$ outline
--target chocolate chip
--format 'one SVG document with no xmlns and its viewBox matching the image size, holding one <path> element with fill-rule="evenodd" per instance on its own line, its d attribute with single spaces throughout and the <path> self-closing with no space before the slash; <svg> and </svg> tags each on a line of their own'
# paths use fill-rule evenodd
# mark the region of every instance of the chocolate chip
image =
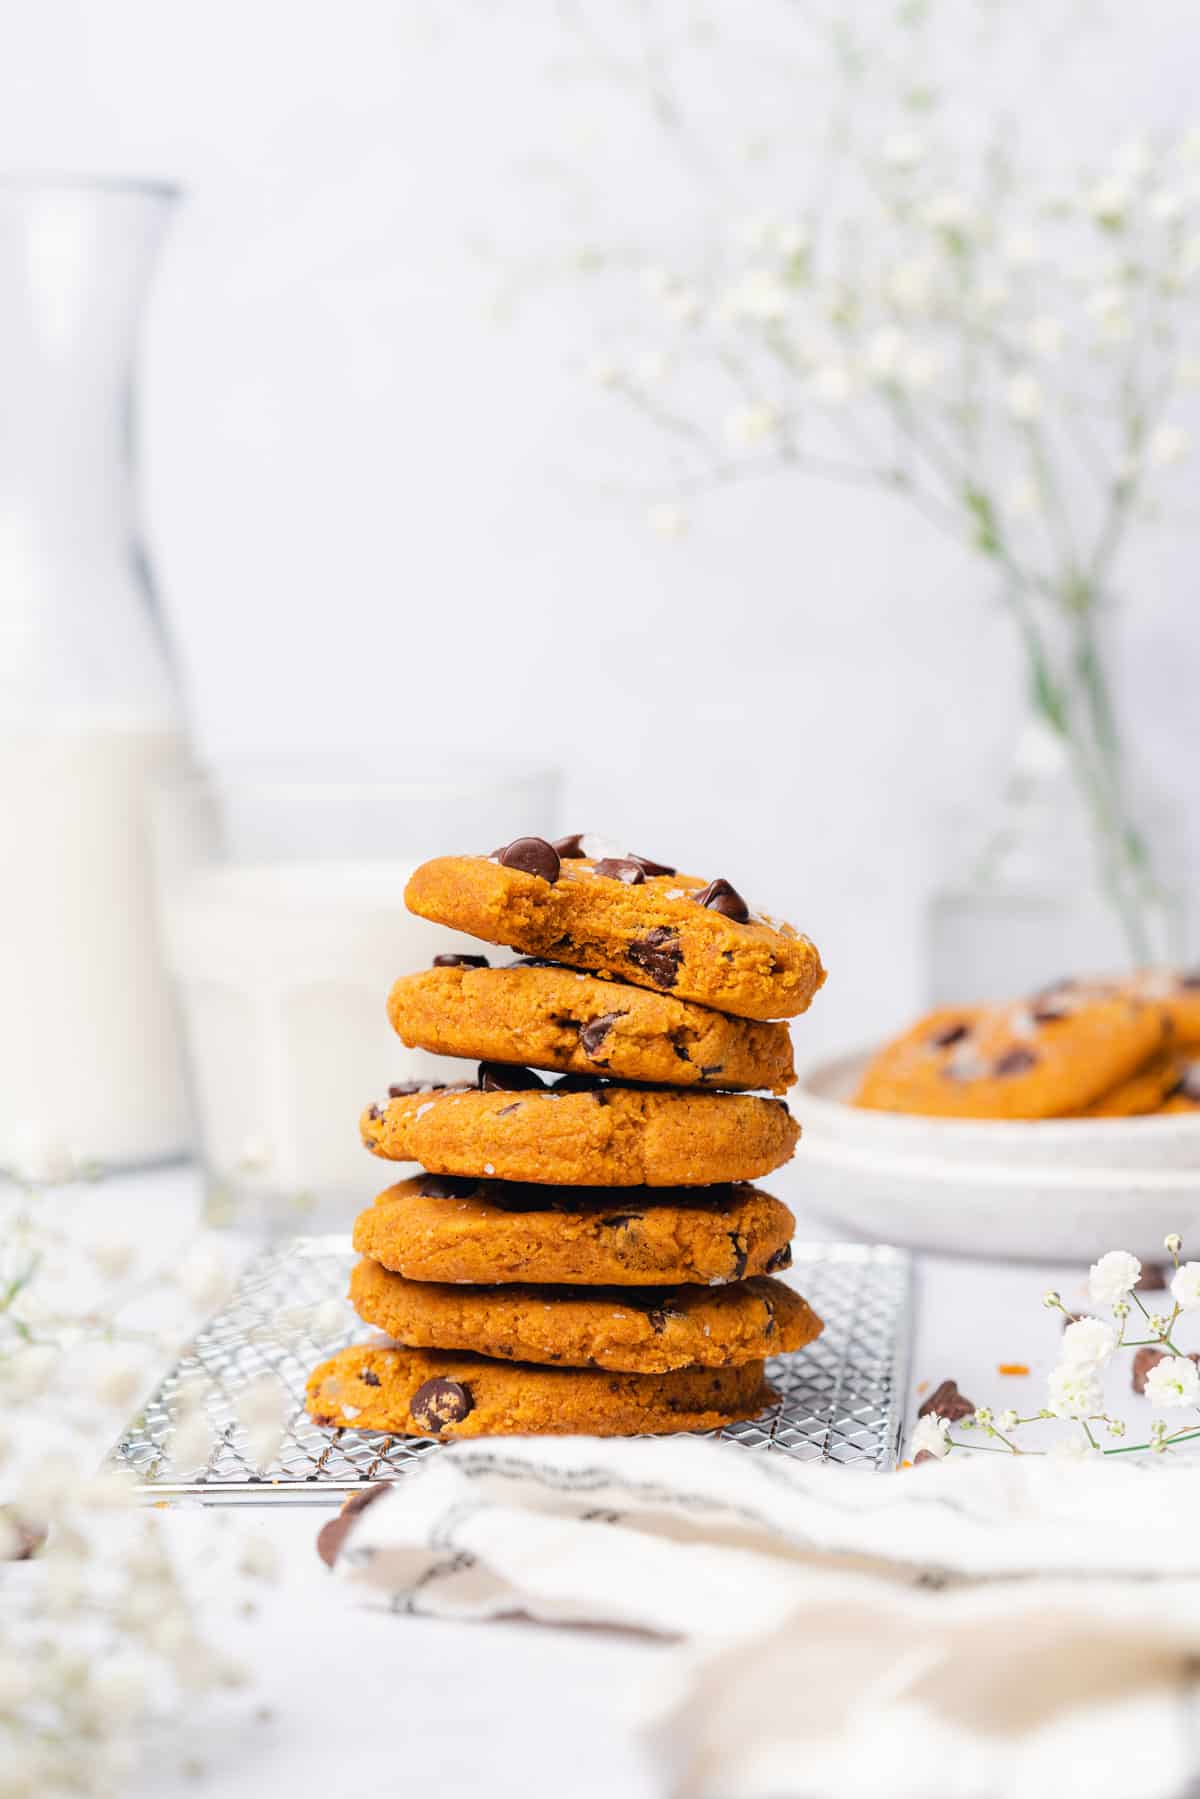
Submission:
<svg viewBox="0 0 1200 1799">
<path fill-rule="evenodd" d="M 544 1083 L 534 1071 L 524 1066 L 511 1066 L 494 1062 L 480 1062 L 478 1072 L 477 1083 L 480 1091 L 511 1092 L 530 1091 L 543 1088 Z"/>
<path fill-rule="evenodd" d="M 601 1217 L 598 1221 L 602 1226 L 626 1228 L 633 1223 L 642 1221 L 644 1214 L 633 1212 L 635 1213 L 614 1214 Z"/>
<path fill-rule="evenodd" d="M 560 857 L 553 845 L 540 837 L 523 837 L 514 840 L 496 853 L 501 865 L 538 877 L 553 885 L 560 873 Z"/>
<path fill-rule="evenodd" d="M 422 1177 L 418 1192 L 420 1196 L 438 1199 L 472 1196 L 478 1189 L 480 1184 L 478 1180 L 468 1177 L 461 1177 L 446 1175 L 427 1174 Z"/>
<path fill-rule="evenodd" d="M 747 922 L 749 918 L 749 909 L 746 903 L 728 881 L 717 877 L 704 888 L 691 896 L 700 905 L 738 922 Z"/>
<path fill-rule="evenodd" d="M 646 1315 L 655 1334 L 660 1334 L 665 1330 L 667 1321 L 667 1312 L 661 1308 L 652 1308 Z"/>
<path fill-rule="evenodd" d="M 956 1021 L 945 1026 L 933 1034 L 928 1040 L 930 1047 L 937 1048 L 948 1048 L 960 1042 L 968 1036 L 971 1027 L 966 1021 Z"/>
<path fill-rule="evenodd" d="M 381 1382 L 379 1377 L 372 1369 L 365 1369 L 359 1377 L 361 1383 L 368 1386 L 377 1388 L 381 1386 Z"/>
<path fill-rule="evenodd" d="M 382 1482 L 351 1493 L 336 1516 L 321 1527 L 316 1540 L 317 1551 L 322 1561 L 329 1567 L 333 1567 L 345 1539 L 356 1516 L 366 1509 L 390 1487 L 390 1482 Z"/>
<path fill-rule="evenodd" d="M 579 1043 L 585 1054 L 593 1058 L 597 1056 L 611 1031 L 613 1025 L 623 1014 L 618 1012 L 614 1012 L 589 1020 L 579 1030 Z"/>
<path fill-rule="evenodd" d="M 709 1078 L 723 1071 L 723 1064 L 715 1064 L 711 1065 L 701 1065 L 700 1070 L 701 1079 Z"/>
<path fill-rule="evenodd" d="M 745 1273 L 748 1262 L 748 1251 L 745 1239 L 739 1234 L 733 1231 L 730 1235 L 730 1241 L 734 1251 L 734 1266 L 733 1279 L 740 1279 Z"/>
<path fill-rule="evenodd" d="M 929 1450 L 919 1450 L 914 1459 L 914 1466 L 924 1463 L 938 1460 Z"/>
<path fill-rule="evenodd" d="M 582 845 L 582 833 L 575 833 L 555 841 L 553 848 L 561 859 L 582 859 L 585 855 Z"/>
<path fill-rule="evenodd" d="M 1034 1004 L 1031 1015 L 1035 1023 L 1042 1024 L 1065 1020 L 1072 1015 L 1069 1009 L 1050 1000 Z"/>
<path fill-rule="evenodd" d="M 444 1377 L 437 1377 L 424 1383 L 413 1396 L 409 1409 L 414 1420 L 421 1429 L 436 1437 L 447 1426 L 463 1421 L 473 1408 L 474 1401 L 469 1389 L 461 1383 Z"/>
<path fill-rule="evenodd" d="M 766 1263 L 764 1271 L 771 1274 L 791 1268 L 793 1259 L 791 1244 L 786 1244 L 771 1254 Z"/>
<path fill-rule="evenodd" d="M 678 872 L 674 866 L 664 864 L 643 856 L 636 855 L 631 858 L 638 863 L 647 877 L 666 876 L 673 876 Z"/>
<path fill-rule="evenodd" d="M 1037 1065 L 1039 1058 L 1035 1052 L 1025 1047 L 1016 1047 L 1009 1050 L 994 1061 L 991 1072 L 995 1077 L 1006 1077 L 1022 1073 Z"/>
<path fill-rule="evenodd" d="M 384 1113 L 378 1105 L 372 1103 L 367 1110 L 367 1116 L 370 1121 L 379 1121 L 383 1119 Z"/>
<path fill-rule="evenodd" d="M 646 936 L 631 943 L 626 952 L 628 960 L 644 971 L 657 986 L 669 989 L 676 984 L 682 959 L 682 951 L 679 945 L 677 932 L 667 927 L 654 927 Z"/>
<path fill-rule="evenodd" d="M 580 1072 L 566 1074 L 551 1082 L 551 1090 L 558 1093 L 597 1092 L 609 1084 L 601 1077 Z"/>
<path fill-rule="evenodd" d="M 952 1422 L 957 1422 L 973 1414 L 976 1408 L 972 1402 L 960 1393 L 955 1380 L 943 1380 L 918 1408 L 918 1417 L 934 1414 L 946 1418 Z"/>
<path fill-rule="evenodd" d="M 532 956 L 516 958 L 506 966 L 512 967 L 561 968 L 563 964 L 555 962 L 550 959 Z"/>
<path fill-rule="evenodd" d="M 1154 1367 L 1162 1361 L 1169 1352 L 1147 1346 L 1138 1349 L 1133 1360 L 1131 1382 L 1133 1391 L 1139 1394 L 1145 1394 L 1147 1377 Z M 1200 1352 L 1193 1352 L 1189 1358 L 1200 1367 Z"/>
<path fill-rule="evenodd" d="M 489 966 L 487 956 L 456 953 L 442 953 L 434 957 L 431 966 L 436 967 L 452 967 L 485 968 Z"/>
<path fill-rule="evenodd" d="M 676 1042 L 672 1043 L 673 1050 L 677 1058 L 685 1062 L 690 1062 L 691 1058 L 686 1045 Z"/>
<path fill-rule="evenodd" d="M 501 1108 L 496 1115 L 498 1117 L 505 1117 L 517 1112 L 520 1108 L 521 1102 L 518 1100 Z"/>
<path fill-rule="evenodd" d="M 1193 990 L 1200 989 L 1200 968 L 1181 974 L 1178 979 L 1178 984 L 1182 989 Z"/>
<path fill-rule="evenodd" d="M 593 871 L 596 876 L 613 879 L 628 885 L 644 884 L 646 876 L 640 862 L 631 858 L 605 858 L 595 863 Z"/>
<path fill-rule="evenodd" d="M 1167 1290 L 1169 1271 L 1162 1263 L 1143 1263 L 1141 1275 L 1135 1284 L 1135 1290 L 1146 1292 L 1158 1292 Z"/>
</svg>

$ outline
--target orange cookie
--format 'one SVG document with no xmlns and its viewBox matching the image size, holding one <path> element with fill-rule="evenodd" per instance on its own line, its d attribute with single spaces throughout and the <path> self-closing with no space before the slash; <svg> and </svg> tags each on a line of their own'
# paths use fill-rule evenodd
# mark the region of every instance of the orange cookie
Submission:
<svg viewBox="0 0 1200 1799">
<path fill-rule="evenodd" d="M 401 977 L 392 988 L 387 1007 L 392 1025 L 406 1045 L 439 1054 L 504 1062 L 563 1072 L 602 1073 L 617 1079 L 680 1086 L 698 1085 L 728 1090 L 763 1089 L 782 1094 L 795 1079 L 787 1025 L 739 1020 L 669 995 L 550 964 L 527 961 L 491 969 L 483 957 L 444 956 L 431 969 Z"/>
<path fill-rule="evenodd" d="M 1127 987 L 1135 995 L 1160 1006 L 1167 1013 L 1177 1044 L 1200 1046 L 1200 969 L 1187 971 L 1156 969 L 1140 972 Z"/>
<path fill-rule="evenodd" d="M 494 1435 L 581 1434 L 604 1436 L 711 1430 L 738 1419 L 754 1417 L 776 1398 L 766 1383 L 761 1360 L 729 1368 L 687 1368 L 656 1375 L 548 1367 L 496 1361 L 464 1353 L 359 1345 L 346 1348 L 314 1370 L 307 1383 L 306 1406 L 316 1423 L 330 1427 L 446 1440 Z"/>
<path fill-rule="evenodd" d="M 371 1106 L 361 1117 L 365 1145 L 384 1159 L 417 1162 L 432 1172 L 557 1185 L 610 1186 L 705 1186 L 726 1181 L 758 1179 L 791 1157 L 800 1130 L 782 1101 L 746 1095 L 612 1085 L 589 1076 L 567 1075 L 549 1089 L 529 1070 L 484 1063 L 479 1076 L 483 1089 L 410 1083 L 394 1088 L 385 1107 Z"/>
<path fill-rule="evenodd" d="M 480 1287 L 412 1281 L 365 1258 L 352 1271 L 349 1296 L 359 1316 L 405 1346 L 468 1351 L 503 1360 L 654 1374 L 688 1366 L 727 1367 L 799 1349 L 819 1335 L 821 1322 L 797 1292 L 770 1277 L 753 1278 L 715 1288 L 701 1286 L 590 1288 L 516 1284 Z"/>
<path fill-rule="evenodd" d="M 1081 1116 L 1100 1117 L 1122 1117 L 1142 1115 L 1160 1110 L 1166 1099 L 1178 1086 L 1180 1067 L 1177 1056 L 1168 1050 L 1158 1053 L 1141 1069 L 1083 1109 Z"/>
<path fill-rule="evenodd" d="M 355 1250 L 412 1280 L 487 1285 L 518 1282 L 598 1286 L 718 1285 L 789 1267 L 794 1217 L 785 1205 L 750 1185 L 732 1185 L 709 1190 L 628 1189 L 623 1191 L 534 1187 L 425 1174 L 392 1186 L 356 1218 L 353 1239 Z"/>
<path fill-rule="evenodd" d="M 1063 982 L 1025 1002 L 1006 1006 L 943 1008 L 928 1015 L 878 1054 L 864 1078 L 855 1103 L 868 1108 L 935 1116 L 989 1119 L 1031 1119 L 1077 1114 L 1135 1074 L 1165 1045 L 1168 1027 L 1160 1009 L 1108 984 Z"/>
<path fill-rule="evenodd" d="M 491 856 L 442 857 L 418 867 L 406 887 L 406 905 L 419 915 L 483 939 L 568 965 L 609 975 L 737 1016 L 760 1020 L 786 1018 L 804 1012 L 826 977 L 816 947 L 790 925 L 752 911 L 726 880 L 704 881 L 639 857 L 606 854 L 585 835 L 550 844 L 538 838 L 519 839 Z"/>
<path fill-rule="evenodd" d="M 1175 1078 L 1165 1097 L 1160 1110 L 1166 1113 L 1200 1112 L 1200 1056 L 1193 1058 L 1181 1054 L 1175 1061 Z"/>
</svg>

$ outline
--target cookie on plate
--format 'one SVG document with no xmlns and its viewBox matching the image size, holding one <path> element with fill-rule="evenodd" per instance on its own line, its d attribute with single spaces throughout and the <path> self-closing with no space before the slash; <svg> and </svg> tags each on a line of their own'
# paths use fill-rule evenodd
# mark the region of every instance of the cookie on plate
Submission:
<svg viewBox="0 0 1200 1799">
<path fill-rule="evenodd" d="M 406 1045 L 439 1054 L 520 1064 L 560 1072 L 599 1073 L 621 1080 L 725 1089 L 762 1089 L 781 1094 L 795 1079 L 788 1026 L 733 1018 L 674 996 L 531 959 L 494 969 L 483 958 L 443 956 L 430 969 L 400 977 L 393 986 L 387 1003 L 391 1024 Z"/>
<path fill-rule="evenodd" d="M 1167 1043 L 1168 1027 L 1160 1008 L 1106 983 L 1063 982 L 1024 1002 L 1006 1006 L 943 1008 L 928 1015 L 878 1053 L 865 1075 L 855 1103 L 866 1108 L 934 1116 L 988 1119 L 1034 1119 L 1077 1114 L 1141 1069 Z"/>
<path fill-rule="evenodd" d="M 800 1132 L 783 1101 L 753 1096 L 610 1084 L 593 1076 L 566 1075 L 549 1088 L 529 1069 L 483 1063 L 477 1087 L 407 1083 L 392 1089 L 386 1106 L 370 1106 L 360 1119 L 363 1142 L 377 1155 L 389 1160 L 414 1161 L 433 1172 L 560 1185 L 607 1186 L 698 1186 L 759 1178 L 789 1160 Z"/>
<path fill-rule="evenodd" d="M 1143 1115 L 1159 1111 L 1178 1085 L 1180 1076 L 1179 1058 L 1172 1051 L 1164 1051 L 1154 1055 L 1145 1066 L 1091 1103 L 1080 1115 L 1090 1117 L 1126 1117 Z"/>
<path fill-rule="evenodd" d="M 1174 1078 L 1160 1108 L 1165 1113 L 1200 1112 L 1200 1055 L 1192 1057 L 1185 1053 L 1175 1058 Z"/>
<path fill-rule="evenodd" d="M 1154 969 L 1141 972 L 1129 983 L 1129 990 L 1138 996 L 1158 1005 L 1165 1011 L 1173 1031 L 1175 1044 L 1181 1047 L 1194 1048 L 1200 1056 L 1200 969 L 1189 970 Z"/>
<path fill-rule="evenodd" d="M 707 1430 L 756 1415 L 775 1400 L 760 1360 L 725 1368 L 687 1368 L 654 1375 L 509 1363 L 458 1352 L 358 1345 L 343 1350 L 317 1368 L 307 1382 L 306 1407 L 313 1419 L 323 1426 L 445 1440 L 493 1435 L 582 1434 L 604 1436 Z"/>
<path fill-rule="evenodd" d="M 629 1189 L 622 1191 L 534 1187 L 425 1174 L 393 1185 L 357 1217 L 352 1238 L 357 1252 L 415 1281 L 490 1285 L 515 1283 L 605 1286 L 718 1285 L 787 1268 L 795 1220 L 787 1206 L 752 1186 L 739 1184 L 708 1190 Z"/>
<path fill-rule="evenodd" d="M 820 1333 L 821 1322 L 797 1292 L 771 1277 L 752 1278 L 720 1287 L 583 1288 L 512 1285 L 483 1287 L 412 1281 L 365 1258 L 352 1270 L 349 1296 L 359 1316 L 405 1346 L 470 1351 L 497 1359 L 576 1367 L 599 1367 L 626 1372 L 660 1373 L 687 1366 L 726 1367 L 800 1349 Z"/>
<path fill-rule="evenodd" d="M 789 1018 L 805 1011 L 826 977 L 815 945 L 790 925 L 752 911 L 727 881 L 685 876 L 647 858 L 586 852 L 600 848 L 585 835 L 550 844 L 539 838 L 518 839 L 490 856 L 441 857 L 416 869 L 404 892 L 407 906 L 418 915 L 488 941 L 585 970 L 593 970 L 740 1017 L 758 1020 Z"/>
</svg>

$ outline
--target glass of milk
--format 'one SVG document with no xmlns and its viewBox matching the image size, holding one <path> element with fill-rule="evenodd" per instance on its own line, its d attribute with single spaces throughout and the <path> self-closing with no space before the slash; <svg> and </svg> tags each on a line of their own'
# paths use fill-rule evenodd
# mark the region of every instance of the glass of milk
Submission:
<svg viewBox="0 0 1200 1799">
<path fill-rule="evenodd" d="M 270 1229 L 343 1228 L 392 1173 L 361 1148 L 357 1122 L 361 1109 L 385 1095 L 391 1082 L 443 1075 L 461 1079 L 463 1064 L 405 1048 L 387 1023 L 386 998 L 392 981 L 449 950 L 497 953 L 407 913 L 402 894 L 413 867 L 432 854 L 487 851 L 519 834 L 555 835 L 559 784 L 553 770 L 455 762 L 439 753 L 426 772 L 373 774 L 358 762 L 264 762 L 173 778 L 160 791 L 154 820 L 164 940 L 181 1007 L 200 1151 L 207 1174 L 210 1218 Z"/>
</svg>

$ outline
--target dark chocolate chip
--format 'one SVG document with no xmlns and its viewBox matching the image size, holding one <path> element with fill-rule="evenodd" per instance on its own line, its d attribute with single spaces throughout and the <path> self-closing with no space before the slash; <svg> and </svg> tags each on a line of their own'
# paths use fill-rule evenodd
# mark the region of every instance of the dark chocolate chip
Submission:
<svg viewBox="0 0 1200 1799">
<path fill-rule="evenodd" d="M 973 1414 L 977 1408 L 972 1402 L 960 1393 L 956 1381 L 947 1379 L 939 1384 L 918 1409 L 918 1417 L 934 1414 L 946 1418 L 952 1422 L 957 1422 Z"/>
<path fill-rule="evenodd" d="M 702 1078 L 709 1078 L 723 1071 L 723 1064 L 716 1064 L 712 1065 L 701 1065 L 700 1070 L 700 1074 Z"/>
<path fill-rule="evenodd" d="M 704 888 L 691 896 L 699 905 L 713 910 L 737 922 L 747 922 L 749 918 L 749 909 L 746 903 L 728 881 L 717 877 Z"/>
<path fill-rule="evenodd" d="M 379 1121 L 385 1116 L 379 1105 L 373 1104 L 368 1107 L 367 1116 L 371 1121 Z"/>
<path fill-rule="evenodd" d="M 733 1279 L 740 1279 L 745 1273 L 748 1262 L 748 1250 L 745 1240 L 740 1234 L 733 1232 L 729 1236 L 735 1255 Z"/>
<path fill-rule="evenodd" d="M 1200 968 L 1181 974 L 1178 979 L 1178 984 L 1182 989 L 1193 990 L 1200 989 Z"/>
<path fill-rule="evenodd" d="M 792 1250 L 790 1244 L 786 1244 L 771 1254 L 765 1265 L 765 1273 L 772 1274 L 790 1268 L 793 1260 Z"/>
<path fill-rule="evenodd" d="M 602 1077 L 579 1072 L 565 1074 L 551 1083 L 551 1090 L 558 1093 L 598 1092 L 608 1084 Z"/>
<path fill-rule="evenodd" d="M 663 864 L 645 856 L 636 855 L 631 858 L 639 864 L 648 878 L 659 876 L 673 876 L 678 872 L 674 866 Z"/>
<path fill-rule="evenodd" d="M 413 1396 L 409 1409 L 414 1420 L 421 1429 L 436 1437 L 447 1426 L 462 1421 L 473 1410 L 474 1402 L 469 1389 L 461 1383 L 444 1377 L 437 1377 L 424 1383 Z"/>
<path fill-rule="evenodd" d="M 672 1045 L 675 1055 L 679 1059 L 690 1063 L 691 1058 L 686 1045 L 673 1041 Z"/>
<path fill-rule="evenodd" d="M 419 1196 L 440 1199 L 447 1198 L 468 1197 L 476 1193 L 480 1185 L 479 1181 L 473 1178 L 447 1175 L 427 1174 L 422 1177 L 418 1190 Z"/>
<path fill-rule="evenodd" d="M 653 1308 L 647 1312 L 646 1316 L 655 1334 L 660 1334 L 665 1330 L 667 1321 L 667 1312 L 661 1308 Z"/>
<path fill-rule="evenodd" d="M 603 1046 L 614 1024 L 623 1014 L 614 1012 L 589 1020 L 579 1030 L 579 1045 L 589 1057 L 595 1058 Z"/>
<path fill-rule="evenodd" d="M 1022 1073 L 1037 1065 L 1039 1058 L 1033 1050 L 1019 1046 L 1007 1051 L 994 1061 L 991 1071 L 992 1075 L 998 1077 L 1006 1077 Z"/>
<path fill-rule="evenodd" d="M 522 837 L 514 840 L 496 853 L 501 865 L 542 879 L 551 884 L 558 880 L 560 869 L 560 856 L 552 844 L 538 837 Z"/>
<path fill-rule="evenodd" d="M 433 957 L 432 967 L 454 967 L 485 968 L 489 966 L 487 956 L 456 953 L 443 953 Z"/>
<path fill-rule="evenodd" d="M 950 1047 L 962 1041 L 969 1035 L 970 1025 L 964 1021 L 956 1021 L 945 1026 L 933 1034 L 928 1040 L 930 1047 L 941 1049 Z"/>
<path fill-rule="evenodd" d="M 356 1516 L 369 1506 L 389 1488 L 391 1482 L 381 1482 L 351 1493 L 336 1516 L 321 1527 L 316 1540 L 317 1553 L 327 1566 L 333 1567 L 345 1539 Z"/>
<path fill-rule="evenodd" d="M 555 962 L 547 958 L 528 956 L 516 958 L 507 965 L 511 967 L 562 968 L 563 964 Z"/>
<path fill-rule="evenodd" d="M 1173 1272 L 1160 1263 L 1149 1262 L 1143 1264 L 1141 1273 L 1135 1285 L 1135 1290 L 1145 1292 L 1158 1292 L 1167 1290 L 1169 1273 Z"/>
<path fill-rule="evenodd" d="M 656 985 L 668 989 L 676 984 L 682 957 L 677 931 L 661 926 L 652 929 L 646 936 L 631 943 L 626 952 L 628 960 L 645 972 Z"/>
<path fill-rule="evenodd" d="M 601 1217 L 598 1221 L 602 1226 L 628 1228 L 632 1223 L 642 1221 L 644 1215 L 640 1213 L 634 1213 L 614 1214 Z"/>
<path fill-rule="evenodd" d="M 543 1088 L 544 1083 L 534 1071 L 524 1066 L 502 1064 L 495 1062 L 480 1062 L 478 1071 L 477 1084 L 481 1091 L 511 1092 L 530 1091 Z"/>
<path fill-rule="evenodd" d="M 380 1378 L 372 1369 L 365 1369 L 359 1377 L 362 1384 L 372 1387 L 377 1388 L 381 1386 Z"/>
<path fill-rule="evenodd" d="M 1036 1024 L 1045 1024 L 1064 1020 L 1072 1015 L 1069 1009 L 1051 1000 L 1046 1000 L 1035 1003 L 1031 1015 Z"/>
<path fill-rule="evenodd" d="M 644 884 L 646 876 L 640 862 L 631 858 L 605 858 L 595 863 L 593 871 L 596 876 L 613 879 L 628 885 Z"/>
<path fill-rule="evenodd" d="M 582 833 L 575 833 L 555 841 L 553 847 L 561 859 L 582 859 L 585 854 L 581 844 Z"/>
</svg>

